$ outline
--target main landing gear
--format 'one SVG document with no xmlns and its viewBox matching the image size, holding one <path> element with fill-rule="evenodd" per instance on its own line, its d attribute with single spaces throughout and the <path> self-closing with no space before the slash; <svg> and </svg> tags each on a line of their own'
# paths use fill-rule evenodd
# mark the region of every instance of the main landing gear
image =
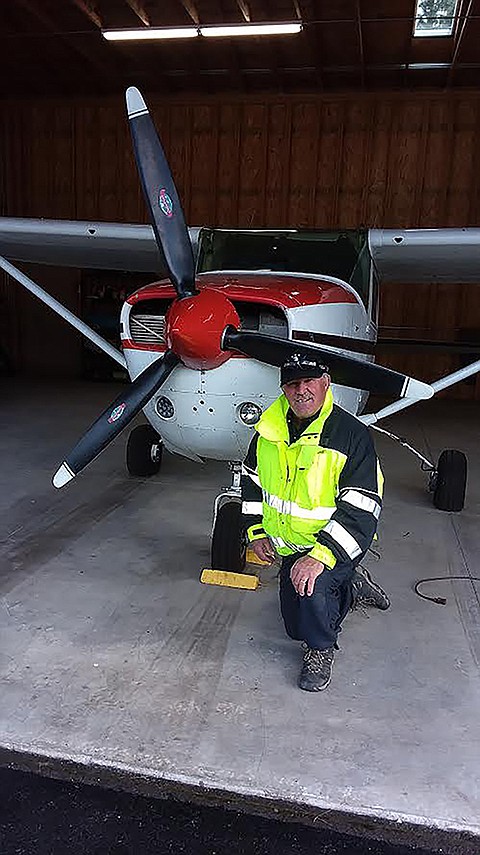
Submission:
<svg viewBox="0 0 480 855">
<path fill-rule="evenodd" d="M 130 432 L 126 447 L 126 464 L 127 470 L 130 475 L 141 477 L 148 477 L 157 474 L 160 469 L 163 451 L 163 446 L 159 436 L 153 428 L 148 424 L 142 424 L 137 426 Z"/>
<path fill-rule="evenodd" d="M 371 425 L 372 429 L 376 430 L 388 436 L 398 442 L 421 460 L 421 469 L 429 473 L 428 489 L 433 495 L 433 505 L 440 510 L 451 512 L 458 512 L 464 509 L 467 479 L 467 459 L 465 454 L 459 450 L 449 449 L 442 452 L 436 465 L 430 461 L 403 439 L 388 431 L 375 425 Z"/>
<path fill-rule="evenodd" d="M 436 468 L 430 475 L 429 489 L 433 494 L 433 502 L 436 507 L 442 510 L 457 512 L 463 510 L 465 499 L 467 476 L 467 458 L 463 452 L 456 450 L 444 450 L 441 454 Z"/>
<path fill-rule="evenodd" d="M 232 485 L 224 490 L 215 500 L 211 547 L 211 569 L 244 572 L 246 559 L 246 536 L 242 526 L 240 474 L 241 476 L 241 464 L 237 463 L 230 464 L 232 472 Z"/>
</svg>

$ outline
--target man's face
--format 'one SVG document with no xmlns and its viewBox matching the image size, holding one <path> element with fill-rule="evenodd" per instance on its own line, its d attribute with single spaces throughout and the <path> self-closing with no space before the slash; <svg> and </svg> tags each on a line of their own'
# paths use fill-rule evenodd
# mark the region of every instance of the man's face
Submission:
<svg viewBox="0 0 480 855">
<path fill-rule="evenodd" d="M 300 418 L 309 418 L 320 410 L 325 400 L 326 393 L 330 384 L 330 377 L 325 373 L 321 378 L 304 378 L 284 384 L 282 388 L 290 406 L 295 415 Z"/>
</svg>

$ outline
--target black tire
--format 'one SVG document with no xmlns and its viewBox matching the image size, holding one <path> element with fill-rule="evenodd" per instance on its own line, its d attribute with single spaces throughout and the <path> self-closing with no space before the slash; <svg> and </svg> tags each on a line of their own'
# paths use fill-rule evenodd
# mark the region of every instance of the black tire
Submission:
<svg viewBox="0 0 480 855">
<path fill-rule="evenodd" d="M 463 452 L 456 450 L 444 450 L 441 454 L 438 461 L 436 481 L 433 497 L 434 506 L 441 510 L 458 512 L 462 510 L 464 506 L 467 480 L 467 458 Z"/>
<path fill-rule="evenodd" d="M 148 424 L 143 424 L 135 427 L 129 435 L 126 447 L 126 465 L 128 473 L 133 476 L 148 477 L 157 474 L 160 468 L 163 450 L 160 438 L 154 429 Z"/>
<path fill-rule="evenodd" d="M 232 501 L 221 506 L 218 512 L 213 532 L 211 548 L 211 568 L 213 569 L 244 573 L 246 549 L 241 522 L 241 503 Z"/>
</svg>

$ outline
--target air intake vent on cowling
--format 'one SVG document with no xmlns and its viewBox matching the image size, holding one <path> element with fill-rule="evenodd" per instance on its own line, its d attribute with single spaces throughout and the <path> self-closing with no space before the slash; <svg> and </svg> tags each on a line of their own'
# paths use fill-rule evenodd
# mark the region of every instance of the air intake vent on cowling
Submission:
<svg viewBox="0 0 480 855">
<path fill-rule="evenodd" d="M 133 342 L 141 344 L 165 344 L 165 315 L 138 314 L 130 315 L 130 336 Z"/>
</svg>

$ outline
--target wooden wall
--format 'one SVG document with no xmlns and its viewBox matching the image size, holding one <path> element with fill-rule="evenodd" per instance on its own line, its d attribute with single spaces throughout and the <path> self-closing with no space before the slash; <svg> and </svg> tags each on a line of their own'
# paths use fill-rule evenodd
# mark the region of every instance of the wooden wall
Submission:
<svg viewBox="0 0 480 855">
<path fill-rule="evenodd" d="M 236 227 L 353 227 L 357 226 L 400 227 L 480 226 L 480 96 L 476 93 L 394 93 L 311 96 L 236 98 L 166 101 L 154 95 L 148 99 L 184 204 L 188 223 Z M 83 102 L 55 101 L 4 103 L 2 107 L 1 159 L 3 168 L 2 207 L 5 215 L 142 222 L 146 217 L 133 160 L 123 103 L 120 99 Z M 381 293 L 381 324 L 387 328 L 408 326 L 421 331 L 419 337 L 453 338 L 458 330 L 480 330 L 480 290 L 473 286 L 386 286 Z M 459 366 L 458 355 L 401 355 L 385 350 L 380 358 L 391 365 L 408 367 L 413 373 L 429 379 Z M 463 397 L 480 397 L 479 382 L 454 391 Z M 49 283 L 47 270 L 41 282 Z"/>
</svg>

